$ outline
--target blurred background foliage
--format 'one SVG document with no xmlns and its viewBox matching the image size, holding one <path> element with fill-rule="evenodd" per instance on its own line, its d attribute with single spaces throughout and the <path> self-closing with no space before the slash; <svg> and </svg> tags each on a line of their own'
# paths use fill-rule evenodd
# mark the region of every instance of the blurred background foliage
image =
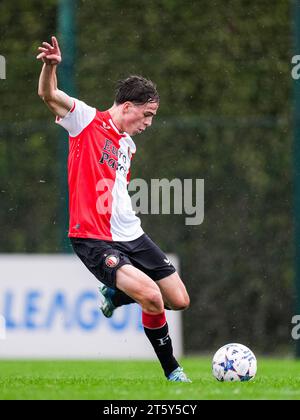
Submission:
<svg viewBox="0 0 300 420">
<path fill-rule="evenodd" d="M 294 305 L 293 271 L 291 86 L 290 63 L 292 55 L 291 2 L 282 0 L 271 3 L 266 0 L 212 0 L 153 0 L 149 2 L 117 0 L 77 0 L 77 61 L 75 77 L 79 98 L 101 110 L 107 109 L 112 103 L 115 81 L 130 74 L 141 74 L 156 82 L 161 96 L 159 113 L 151 129 L 142 136 L 135 138 L 138 152 L 134 160 L 132 176 L 149 180 L 153 178 L 203 178 L 205 182 L 205 220 L 200 226 L 185 226 L 185 215 L 142 215 L 143 229 L 167 252 L 178 253 L 181 263 L 181 273 L 191 295 L 191 308 L 184 313 L 185 350 L 190 353 L 211 350 L 228 341 L 242 342 L 258 351 L 269 353 L 291 351 L 290 328 Z M 60 193 L 59 145 L 62 129 L 54 124 L 54 119 L 37 95 L 37 85 L 41 64 L 35 59 L 38 45 L 56 33 L 58 0 L 18 0 L 14 2 L 2 0 L 0 4 L 0 25 L 1 53 L 7 60 L 7 80 L 0 80 L 0 217 L 1 223 L 0 252 L 59 252 L 61 227 L 59 212 Z"/>
</svg>

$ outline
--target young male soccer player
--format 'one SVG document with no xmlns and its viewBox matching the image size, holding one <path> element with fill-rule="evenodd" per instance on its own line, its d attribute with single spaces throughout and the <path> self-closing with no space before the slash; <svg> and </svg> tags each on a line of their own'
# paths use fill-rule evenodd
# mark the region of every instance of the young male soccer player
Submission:
<svg viewBox="0 0 300 420">
<path fill-rule="evenodd" d="M 111 316 L 115 308 L 122 305 L 136 302 L 142 307 L 142 319 L 144 330 L 156 353 L 168 380 L 183 382 L 190 382 L 174 357 L 165 314 L 165 307 L 174 310 L 182 310 L 189 306 L 189 297 L 185 287 L 174 267 L 157 245 L 143 232 L 139 219 L 132 210 L 130 198 L 126 187 L 129 182 L 131 157 L 136 153 L 136 147 L 131 137 L 142 132 L 151 125 L 159 106 L 159 97 L 155 86 L 151 81 L 139 76 L 132 76 L 118 83 L 114 104 L 108 111 L 101 112 L 79 100 L 72 98 L 57 88 L 56 69 L 62 58 L 57 40 L 52 36 L 52 45 L 46 42 L 42 43 L 37 58 L 43 62 L 39 83 L 38 94 L 56 116 L 56 122 L 69 132 L 69 151 L 68 170 L 70 215 L 69 236 L 75 252 L 86 266 L 104 285 L 101 290 L 105 299 L 101 310 L 106 317 Z"/>
</svg>

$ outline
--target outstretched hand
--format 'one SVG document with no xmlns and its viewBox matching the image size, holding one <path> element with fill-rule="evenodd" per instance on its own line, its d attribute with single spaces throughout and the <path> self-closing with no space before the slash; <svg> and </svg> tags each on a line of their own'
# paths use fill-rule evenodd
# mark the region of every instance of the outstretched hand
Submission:
<svg viewBox="0 0 300 420">
<path fill-rule="evenodd" d="M 62 60 L 60 49 L 56 37 L 52 36 L 51 39 L 52 41 L 52 45 L 46 42 L 42 42 L 42 46 L 37 49 L 41 52 L 40 53 L 36 58 L 40 60 L 42 60 L 43 63 L 48 64 L 55 65 L 59 64 Z"/>
</svg>

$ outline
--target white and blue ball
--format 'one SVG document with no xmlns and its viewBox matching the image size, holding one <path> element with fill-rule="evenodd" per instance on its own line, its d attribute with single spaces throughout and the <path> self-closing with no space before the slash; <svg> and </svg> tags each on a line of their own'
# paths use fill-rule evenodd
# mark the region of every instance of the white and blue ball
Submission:
<svg viewBox="0 0 300 420">
<path fill-rule="evenodd" d="M 214 355 L 212 363 L 212 372 L 214 377 L 219 381 L 225 382 L 240 381 L 249 381 L 255 377 L 257 370 L 257 361 L 253 352 L 244 345 L 236 343 L 231 343 L 220 348 Z"/>
</svg>

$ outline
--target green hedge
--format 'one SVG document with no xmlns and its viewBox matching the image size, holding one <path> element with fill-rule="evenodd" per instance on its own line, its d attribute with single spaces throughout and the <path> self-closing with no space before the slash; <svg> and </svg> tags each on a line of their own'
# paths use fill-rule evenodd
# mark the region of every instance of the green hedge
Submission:
<svg viewBox="0 0 300 420">
<path fill-rule="evenodd" d="M 143 74 L 157 83 L 161 98 L 161 105 L 157 119 L 147 134 L 136 138 L 138 153 L 134 160 L 133 176 L 145 178 L 203 178 L 205 182 L 205 220 L 201 226 L 184 226 L 184 216 L 142 216 L 144 229 L 168 252 L 176 252 L 180 256 L 182 275 L 192 296 L 192 307 L 184 313 L 186 350 L 190 352 L 211 350 L 227 341 L 239 341 L 263 352 L 285 351 L 290 347 L 290 322 L 293 311 L 293 252 L 291 147 L 292 131 L 290 116 L 291 81 L 290 64 L 292 47 L 290 2 L 283 0 L 271 3 L 265 0 L 207 1 L 156 0 L 149 2 L 117 0 L 83 0 L 77 2 L 77 26 L 78 42 L 76 78 L 80 98 L 100 109 L 106 109 L 112 102 L 115 80 L 133 73 Z M 40 2 L 32 0 L 13 2 L 3 0 L 0 5 L 1 54 L 7 58 L 7 81 L 0 81 L 0 145 L 1 225 L 0 252 L 59 252 L 59 185 L 58 142 L 61 129 L 54 126 L 52 117 L 36 94 L 40 65 L 35 59 L 37 45 L 55 33 L 57 0 Z"/>
</svg>

